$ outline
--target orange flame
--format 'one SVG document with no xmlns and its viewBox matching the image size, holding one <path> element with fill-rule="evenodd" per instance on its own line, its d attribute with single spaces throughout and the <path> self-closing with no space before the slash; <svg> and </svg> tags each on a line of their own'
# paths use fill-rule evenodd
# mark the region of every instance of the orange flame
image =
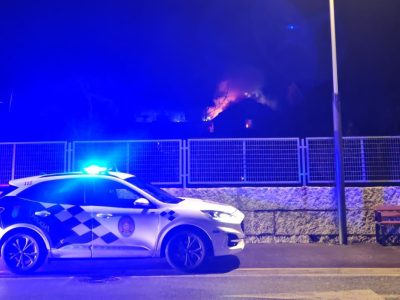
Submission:
<svg viewBox="0 0 400 300">
<path fill-rule="evenodd" d="M 239 100 L 242 95 L 240 95 L 239 91 L 230 88 L 228 79 L 220 83 L 218 89 L 218 94 L 222 96 L 220 96 L 214 99 L 214 106 L 210 107 L 207 108 L 206 119 L 206 121 L 210 121 L 216 117 L 228 107 L 233 103 Z"/>
<path fill-rule="evenodd" d="M 229 80 L 224 80 L 219 84 L 218 89 L 218 97 L 214 99 L 214 106 L 208 107 L 205 115 L 204 121 L 210 121 L 217 117 L 221 113 L 225 110 L 232 104 L 240 101 L 247 98 L 251 98 L 259 103 L 270 107 L 275 110 L 276 106 L 276 103 L 265 96 L 259 88 L 255 90 L 250 92 L 242 90 L 238 88 L 231 88 Z"/>
</svg>

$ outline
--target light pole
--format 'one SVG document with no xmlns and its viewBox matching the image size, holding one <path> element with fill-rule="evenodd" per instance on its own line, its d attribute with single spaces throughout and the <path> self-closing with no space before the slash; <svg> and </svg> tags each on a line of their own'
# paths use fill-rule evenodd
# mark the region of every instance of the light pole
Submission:
<svg viewBox="0 0 400 300">
<path fill-rule="evenodd" d="M 339 233 L 339 244 L 347 244 L 347 234 L 346 211 L 344 177 L 343 152 L 342 120 L 341 119 L 341 105 L 339 95 L 338 82 L 337 59 L 336 39 L 335 20 L 334 0 L 329 0 L 330 21 L 331 41 L 332 60 L 333 82 L 333 96 L 332 100 L 333 118 L 334 140 L 335 171 L 335 195 L 337 206 Z"/>
</svg>

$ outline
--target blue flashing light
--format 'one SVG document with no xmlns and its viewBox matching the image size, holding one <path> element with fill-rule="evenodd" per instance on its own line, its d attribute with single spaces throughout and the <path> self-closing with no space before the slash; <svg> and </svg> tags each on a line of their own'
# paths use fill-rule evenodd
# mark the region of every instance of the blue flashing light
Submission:
<svg viewBox="0 0 400 300">
<path fill-rule="evenodd" d="M 287 27 L 288 30 L 295 30 L 296 29 L 296 25 L 294 24 L 288 24 Z"/>
<path fill-rule="evenodd" d="M 92 165 L 84 168 L 85 173 L 93 175 L 97 175 L 102 173 L 108 170 L 107 169 L 106 167 L 101 167 L 96 165 Z"/>
</svg>

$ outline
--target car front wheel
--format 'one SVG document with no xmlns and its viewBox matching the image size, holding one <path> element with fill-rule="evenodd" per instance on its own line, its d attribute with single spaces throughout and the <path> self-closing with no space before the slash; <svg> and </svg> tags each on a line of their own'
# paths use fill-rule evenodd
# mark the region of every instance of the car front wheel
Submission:
<svg viewBox="0 0 400 300">
<path fill-rule="evenodd" d="M 5 263 L 9 270 L 17 274 L 28 274 L 34 271 L 42 265 L 45 259 L 46 255 L 46 251 L 42 241 L 34 235 L 29 233 L 16 233 L 11 236 L 6 240 L 2 246 L 1 253 L 3 259 Z"/>
<path fill-rule="evenodd" d="M 173 235 L 168 242 L 166 246 L 166 257 L 168 262 L 171 266 L 183 271 L 188 272 L 192 272 L 196 271 L 205 264 L 207 256 L 207 250 L 205 241 L 200 234 L 190 231 L 182 231 Z"/>
</svg>

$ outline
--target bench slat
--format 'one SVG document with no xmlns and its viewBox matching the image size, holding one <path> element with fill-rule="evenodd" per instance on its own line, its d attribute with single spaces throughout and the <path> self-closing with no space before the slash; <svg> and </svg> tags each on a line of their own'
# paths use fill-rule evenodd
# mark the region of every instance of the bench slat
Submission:
<svg viewBox="0 0 400 300">
<path fill-rule="evenodd" d="M 384 218 L 387 217 L 385 218 L 390 217 L 400 217 L 400 212 L 391 211 L 389 212 L 390 211 L 386 211 L 384 212 L 380 212 L 380 216 Z"/>
<path fill-rule="evenodd" d="M 380 205 L 375 208 L 375 211 L 399 211 L 400 213 L 400 206 L 398 205 Z"/>
<path fill-rule="evenodd" d="M 384 225 L 400 225 L 400 220 L 398 221 L 384 221 L 378 222 L 379 224 Z"/>
</svg>

